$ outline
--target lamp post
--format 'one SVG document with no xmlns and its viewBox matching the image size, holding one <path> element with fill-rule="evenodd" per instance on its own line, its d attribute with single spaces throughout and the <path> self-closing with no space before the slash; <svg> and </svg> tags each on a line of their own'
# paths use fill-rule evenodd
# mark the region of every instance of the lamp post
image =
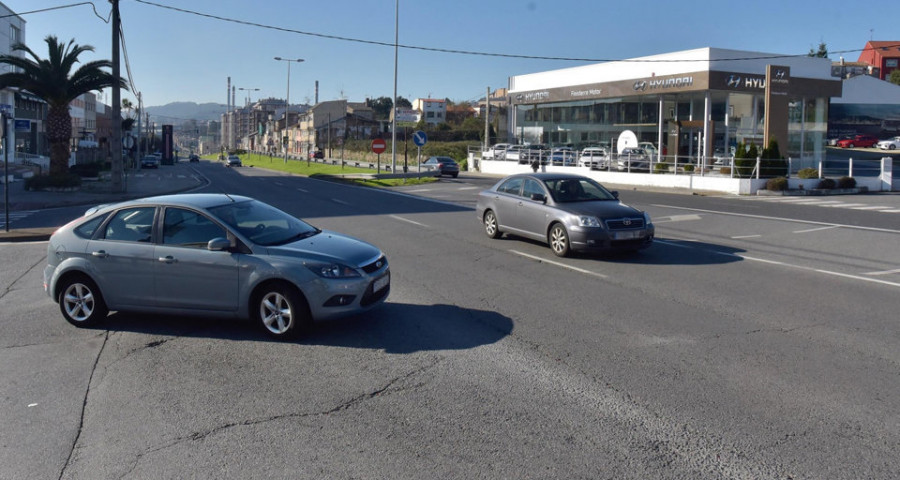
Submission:
<svg viewBox="0 0 900 480">
<path fill-rule="evenodd" d="M 249 105 L 251 100 L 250 93 L 252 91 L 260 91 L 260 89 L 258 88 L 247 88 L 239 87 L 238 90 L 244 91 L 248 91 L 246 98 L 247 105 Z"/>
<path fill-rule="evenodd" d="M 280 61 L 284 61 L 288 63 L 287 78 L 287 94 L 286 99 L 285 122 L 284 126 L 285 134 L 286 136 L 288 133 L 289 110 L 290 78 L 290 67 L 292 62 L 296 62 L 299 63 L 304 61 L 304 59 L 290 59 L 279 57 L 274 57 L 275 60 Z M 287 163 L 288 148 L 290 142 L 289 138 L 284 146 L 283 144 L 284 152 L 284 163 Z"/>
<path fill-rule="evenodd" d="M 248 118 L 246 131 L 242 128 L 242 132 L 249 136 L 252 132 L 254 127 L 253 124 L 255 120 L 255 116 L 252 115 L 252 110 L 249 109 L 251 99 L 250 92 L 255 91 L 259 91 L 259 88 L 249 88 L 239 87 L 236 89 L 247 92 L 245 108 L 247 109 L 246 113 L 246 117 Z M 252 155 L 252 149 L 249 144 L 249 140 L 248 139 L 247 151 L 248 149 Z M 242 126 L 243 128 L 243 121 Z"/>
</svg>

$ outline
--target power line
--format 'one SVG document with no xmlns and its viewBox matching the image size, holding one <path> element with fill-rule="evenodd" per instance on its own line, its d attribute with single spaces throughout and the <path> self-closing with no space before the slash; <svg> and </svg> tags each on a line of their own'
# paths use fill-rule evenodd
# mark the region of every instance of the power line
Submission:
<svg viewBox="0 0 900 480">
<path fill-rule="evenodd" d="M 64 5 L 25 12 L 14 13 L 7 15 L 0 16 L 0 19 L 38 13 L 42 13 L 50 11 L 63 9 L 86 5 L 91 5 L 94 13 L 98 18 L 106 23 L 110 22 L 111 11 L 107 18 L 104 18 L 98 13 L 97 8 L 92 2 L 82 2 L 80 3 Z"/>
<path fill-rule="evenodd" d="M 624 59 L 559 57 L 496 53 L 398 44 L 397 47 L 404 49 L 466 55 L 524 59 L 582 62 L 613 62 L 648 63 L 706 62 L 710 59 Z M 380 46 L 395 47 L 394 43 L 333 35 L 299 30 L 236 19 L 182 8 L 159 4 L 148 0 L 133 0 L 140 3 L 160 8 L 231 23 L 321 38 Z M 791 55 L 783 54 L 765 55 L 720 59 L 714 61 L 744 61 L 770 59 L 795 58 L 807 57 L 808 53 Z M 865 51 L 870 49 L 857 49 L 833 51 L 828 53 L 840 54 Z M 898 44 L 880 48 L 892 48 L 900 45 Z"/>
</svg>

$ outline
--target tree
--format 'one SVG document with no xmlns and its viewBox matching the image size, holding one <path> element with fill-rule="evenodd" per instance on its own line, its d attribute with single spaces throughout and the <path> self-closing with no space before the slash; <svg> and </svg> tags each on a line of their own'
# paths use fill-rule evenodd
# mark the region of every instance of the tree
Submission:
<svg viewBox="0 0 900 480">
<path fill-rule="evenodd" d="M 412 109 L 412 103 L 407 99 L 401 96 L 397 96 L 397 107 L 399 108 L 408 109 Z"/>
<path fill-rule="evenodd" d="M 50 35 L 45 38 L 48 48 L 48 59 L 43 59 L 21 42 L 11 47 L 13 52 L 23 51 L 28 57 L 20 57 L 12 54 L 0 56 L 0 63 L 13 67 L 9 73 L 0 74 L 0 88 L 13 87 L 25 90 L 44 100 L 48 104 L 47 125 L 47 134 L 51 149 L 50 156 L 50 175 L 64 174 L 68 171 L 69 149 L 72 127 L 69 104 L 82 94 L 110 87 L 117 83 L 122 89 L 127 89 L 127 82 L 121 78 L 116 78 L 109 72 L 104 69 L 113 67 L 110 60 L 101 60 L 85 63 L 72 73 L 72 68 L 79 62 L 78 58 L 82 53 L 95 50 L 91 45 L 77 45 L 73 39 L 66 44 L 59 43 L 57 37 Z"/>
<path fill-rule="evenodd" d="M 367 106 L 373 109 L 376 119 L 386 119 L 390 118 L 390 114 L 393 104 L 393 100 L 389 97 L 382 96 L 375 99 L 371 99 L 367 100 Z"/>
<path fill-rule="evenodd" d="M 811 57 L 824 58 L 828 58 L 828 52 L 826 44 L 824 42 L 820 42 L 816 51 L 811 47 L 808 56 Z"/>
<path fill-rule="evenodd" d="M 889 81 L 894 84 L 896 85 L 900 85 L 900 70 L 896 70 L 892 71 L 889 77 Z"/>
</svg>

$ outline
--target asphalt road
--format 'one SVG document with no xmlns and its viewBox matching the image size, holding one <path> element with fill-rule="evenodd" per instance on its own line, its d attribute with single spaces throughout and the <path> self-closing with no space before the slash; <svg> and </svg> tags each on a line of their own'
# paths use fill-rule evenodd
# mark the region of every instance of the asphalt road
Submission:
<svg viewBox="0 0 900 480">
<path fill-rule="evenodd" d="M 512 238 L 488 240 L 474 215 L 474 196 L 490 179 L 464 177 L 389 192 L 351 187 L 248 168 L 234 170 L 203 163 L 195 168 L 212 181 L 207 190 L 252 195 L 320 226 L 356 235 L 381 247 L 391 260 L 393 285 L 388 304 L 366 316 L 323 325 L 299 343 L 274 343 L 245 323 L 113 314 L 103 329 L 80 330 L 68 325 L 40 287 L 46 244 L 0 244 L 0 339 L 0 387 L 0 478 L 405 478 L 828 479 L 895 478 L 900 470 L 900 328 L 896 319 L 900 286 L 900 219 L 898 195 L 828 197 L 842 205 L 622 190 L 621 199 L 654 215 L 658 243 L 638 255 L 557 259 L 543 244 Z"/>
</svg>

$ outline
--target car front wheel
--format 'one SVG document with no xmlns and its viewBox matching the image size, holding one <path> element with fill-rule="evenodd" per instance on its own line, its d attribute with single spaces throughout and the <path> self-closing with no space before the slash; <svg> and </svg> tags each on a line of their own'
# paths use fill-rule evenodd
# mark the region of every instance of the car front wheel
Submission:
<svg viewBox="0 0 900 480">
<path fill-rule="evenodd" d="M 484 215 L 483 219 L 484 223 L 485 232 L 489 238 L 494 239 L 499 238 L 501 234 L 497 220 L 497 219 L 493 211 L 488 210 Z"/>
<path fill-rule="evenodd" d="M 563 257 L 568 256 L 570 249 L 569 241 L 566 229 L 561 224 L 557 223 L 552 226 L 548 236 L 551 249 L 556 256 Z"/>
<path fill-rule="evenodd" d="M 257 318 L 266 333 L 274 338 L 285 339 L 290 339 L 294 338 L 307 328 L 310 322 L 307 304 L 301 295 L 293 287 L 278 283 L 266 287 L 258 297 L 257 308 Z"/>
<path fill-rule="evenodd" d="M 894 150 L 895 148 L 896 147 L 892 144 L 888 146 L 889 151 L 890 150 Z"/>
<path fill-rule="evenodd" d="M 65 279 L 59 289 L 58 302 L 62 314 L 68 322 L 78 327 L 90 327 L 99 323 L 108 315 L 108 309 L 96 284 L 86 276 L 78 275 Z"/>
</svg>

